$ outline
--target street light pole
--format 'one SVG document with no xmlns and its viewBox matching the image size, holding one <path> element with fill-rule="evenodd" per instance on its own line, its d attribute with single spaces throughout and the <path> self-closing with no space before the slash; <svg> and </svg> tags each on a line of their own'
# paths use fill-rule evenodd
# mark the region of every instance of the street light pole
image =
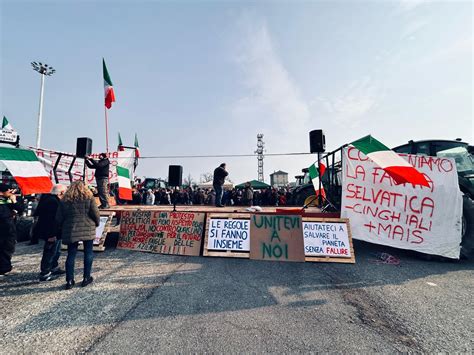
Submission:
<svg viewBox="0 0 474 355">
<path fill-rule="evenodd" d="M 42 117 L 43 106 L 44 88 L 44 83 L 46 75 L 50 76 L 55 73 L 55 69 L 47 64 L 43 64 L 40 62 L 31 62 L 33 69 L 38 72 L 41 76 L 40 98 L 39 103 L 38 121 L 37 128 L 36 144 L 36 148 L 40 148 L 41 139 Z"/>
<path fill-rule="evenodd" d="M 41 81 L 40 96 L 39 107 L 38 120 L 37 129 L 36 144 L 36 148 L 40 148 L 41 136 L 42 115 L 43 105 L 44 84 L 44 74 L 41 74 Z"/>
</svg>

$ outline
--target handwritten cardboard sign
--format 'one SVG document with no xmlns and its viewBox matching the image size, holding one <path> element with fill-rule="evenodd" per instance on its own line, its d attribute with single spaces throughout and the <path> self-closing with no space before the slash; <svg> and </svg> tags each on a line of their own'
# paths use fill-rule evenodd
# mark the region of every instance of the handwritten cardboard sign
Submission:
<svg viewBox="0 0 474 355">
<path fill-rule="evenodd" d="M 250 258 L 258 260 L 285 261 L 305 262 L 301 215 L 295 215 L 257 214 L 252 214 L 250 220 L 250 232 L 251 236 L 250 245 Z"/>
<path fill-rule="evenodd" d="M 420 252 L 454 258 L 459 258 L 461 235 L 462 195 L 459 189 L 458 178 L 455 161 L 450 158 L 399 154 L 402 158 L 423 173 L 430 187 L 414 186 L 410 184 L 396 185 L 388 174 L 354 147 L 344 148 L 343 157 L 342 217 L 351 219 L 353 238 L 398 248 L 415 250 Z"/>
<path fill-rule="evenodd" d="M 351 252 L 349 246 L 349 239 L 346 224 L 340 223 L 316 222 L 303 222 L 303 232 L 305 247 L 305 254 L 313 256 L 324 256 L 347 257 L 351 257 Z"/>
<path fill-rule="evenodd" d="M 303 219 L 303 232 L 305 249 L 306 261 L 332 261 L 341 262 L 337 259 L 347 258 L 354 262 L 353 253 L 352 240 L 350 232 L 349 221 L 346 219 L 328 219 L 312 218 L 311 217 Z"/>
<path fill-rule="evenodd" d="M 250 251 L 250 221 L 247 219 L 213 219 L 209 219 L 209 223 L 207 235 L 207 250 L 213 250 Z"/>
<path fill-rule="evenodd" d="M 121 218 L 118 248 L 168 254 L 199 256 L 200 253 L 205 215 L 204 213 L 185 212 L 145 211 L 136 210 L 138 211 L 124 211 Z"/>
</svg>

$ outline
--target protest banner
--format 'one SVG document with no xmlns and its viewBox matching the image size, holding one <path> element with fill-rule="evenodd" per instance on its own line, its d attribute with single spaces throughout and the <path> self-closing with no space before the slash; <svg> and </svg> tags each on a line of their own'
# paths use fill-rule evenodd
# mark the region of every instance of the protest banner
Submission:
<svg viewBox="0 0 474 355">
<path fill-rule="evenodd" d="M 250 221 L 250 259 L 260 260 L 281 261 L 290 261 L 305 262 L 303 235 L 302 230 L 302 219 L 300 215 L 257 214 L 252 214 Z"/>
<path fill-rule="evenodd" d="M 248 214 L 216 214 L 208 214 L 207 219 L 205 235 L 203 256 L 210 256 L 235 257 L 242 258 L 249 258 L 250 244 L 250 218 Z"/>
<path fill-rule="evenodd" d="M 378 167 L 364 155 L 352 146 L 343 151 L 343 177 L 341 217 L 349 218 L 351 222 L 353 238 L 383 245 L 451 258 L 459 258 L 461 237 L 462 195 L 459 188 L 455 160 L 448 158 L 399 154 L 424 175 L 428 181 L 430 187 L 415 186 L 408 184 L 396 185 L 392 179 L 382 168 Z"/>
<path fill-rule="evenodd" d="M 132 211 L 123 211 L 121 216 L 120 227 L 120 234 L 118 244 L 118 249 L 125 249 L 167 254 L 199 256 L 200 252 L 204 227 L 205 213 L 183 212 L 171 212 L 152 210 L 136 210 Z"/>
<path fill-rule="evenodd" d="M 18 141 L 18 133 L 12 129 L 8 129 L 5 128 L 1 129 L 0 130 L 0 143 L 17 143 Z"/>
<path fill-rule="evenodd" d="M 349 221 L 348 219 L 326 218 L 303 217 L 303 232 L 306 261 L 327 262 L 355 263 L 355 258 Z"/>
<path fill-rule="evenodd" d="M 109 183 L 118 183 L 118 178 L 115 167 L 117 164 L 128 169 L 132 172 L 134 167 L 135 157 L 135 150 L 131 149 L 127 149 L 123 151 L 119 151 L 109 152 L 108 157 L 110 161 L 109 176 Z M 53 170 L 59 156 L 60 152 L 44 149 L 38 149 L 30 147 L 36 154 L 39 160 L 46 170 L 51 180 L 55 183 L 55 176 Z M 73 160 L 73 155 L 69 153 L 65 153 L 61 158 L 56 171 L 58 179 L 58 183 L 68 185 L 70 183 L 68 171 Z M 71 172 L 73 181 L 81 180 L 84 173 L 84 159 L 78 158 L 74 162 Z M 96 186 L 95 175 L 95 170 L 86 167 L 86 184 Z M 98 153 L 94 153 L 90 157 L 94 159 L 98 159 Z"/>
</svg>

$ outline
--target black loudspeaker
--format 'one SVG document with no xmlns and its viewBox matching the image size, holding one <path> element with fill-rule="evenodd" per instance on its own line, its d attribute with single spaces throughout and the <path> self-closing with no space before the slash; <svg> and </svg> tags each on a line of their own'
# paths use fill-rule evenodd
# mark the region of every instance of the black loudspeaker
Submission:
<svg viewBox="0 0 474 355">
<path fill-rule="evenodd" d="M 309 135 L 310 141 L 310 152 L 313 153 L 321 153 L 325 152 L 325 134 L 324 136 L 323 130 L 312 130 L 314 131 L 310 131 Z"/>
<path fill-rule="evenodd" d="M 183 170 L 182 166 L 178 165 L 170 165 L 169 168 L 168 182 L 169 186 L 176 187 L 178 187 L 182 185 L 182 176 Z"/>
<path fill-rule="evenodd" d="M 76 151 L 76 156 L 80 158 L 84 158 L 86 156 L 91 155 L 92 151 L 92 140 L 91 138 L 83 137 L 79 137 L 81 138 L 77 138 Z"/>
</svg>

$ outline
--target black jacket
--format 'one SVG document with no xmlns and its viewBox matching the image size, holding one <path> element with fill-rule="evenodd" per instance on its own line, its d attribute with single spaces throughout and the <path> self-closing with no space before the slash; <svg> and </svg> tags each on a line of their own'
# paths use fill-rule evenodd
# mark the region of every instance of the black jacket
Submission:
<svg viewBox="0 0 474 355">
<path fill-rule="evenodd" d="M 223 185 L 225 181 L 225 178 L 228 174 L 228 172 L 223 168 L 219 166 L 214 170 L 213 183 L 214 184 Z"/>
<path fill-rule="evenodd" d="M 94 169 L 96 170 L 95 175 L 96 179 L 100 179 L 109 178 L 109 167 L 110 163 L 108 158 L 104 158 L 106 159 L 95 160 L 91 159 L 87 159 L 85 160 L 86 164 L 89 168 Z"/>
<path fill-rule="evenodd" d="M 24 207 L 20 200 L 12 204 L 11 200 L 7 199 L 2 196 L 0 199 L 0 233 L 1 235 L 2 226 L 6 226 L 14 223 L 14 219 L 15 211 L 19 213 L 23 212 Z"/>
<path fill-rule="evenodd" d="M 35 225 L 33 232 L 35 236 L 41 239 L 46 240 L 51 237 L 57 237 L 57 239 L 61 239 L 61 237 L 57 222 L 56 221 L 56 215 L 60 202 L 58 196 L 50 194 L 43 194 L 41 197 L 37 207 L 34 214 L 35 217 L 38 217 L 37 223 Z"/>
</svg>

